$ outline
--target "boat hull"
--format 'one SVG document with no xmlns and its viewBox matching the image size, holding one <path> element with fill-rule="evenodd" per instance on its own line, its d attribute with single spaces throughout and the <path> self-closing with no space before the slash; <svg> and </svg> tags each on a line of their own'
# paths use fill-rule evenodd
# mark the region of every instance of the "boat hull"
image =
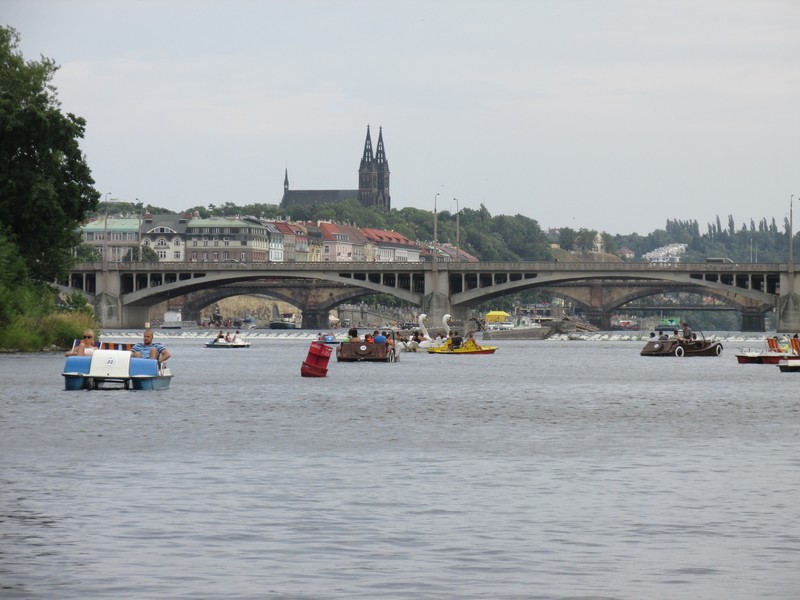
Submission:
<svg viewBox="0 0 800 600">
<path fill-rule="evenodd" d="M 383 343 L 353 342 L 342 342 L 337 346 L 336 353 L 337 362 L 361 362 L 365 361 L 378 362 L 396 362 L 398 359 L 394 345 Z"/>
<path fill-rule="evenodd" d="M 479 349 L 472 349 L 460 348 L 452 350 L 441 347 L 428 349 L 428 354 L 457 355 L 487 354 L 494 354 L 498 347 L 488 346 L 483 346 Z"/>
<path fill-rule="evenodd" d="M 670 340 L 668 341 L 652 341 L 647 343 L 640 353 L 643 356 L 664 356 L 685 357 L 694 356 L 721 356 L 723 347 L 720 342 L 708 340 L 696 340 L 691 342 L 687 342 L 682 340 Z"/>
<path fill-rule="evenodd" d="M 782 360 L 786 358 L 786 354 L 780 353 L 754 352 L 744 352 L 736 354 L 737 362 L 740 364 L 769 364 L 773 365 L 777 364 Z"/>
<path fill-rule="evenodd" d="M 298 324 L 294 322 L 278 321 L 272 321 L 269 325 L 269 329 L 283 330 L 290 329 L 292 330 L 300 328 Z"/>
<path fill-rule="evenodd" d="M 776 364 L 781 372 L 800 372 L 800 358 L 792 358 L 788 359 L 783 359 Z"/>
<path fill-rule="evenodd" d="M 159 364 L 156 359 L 132 357 L 128 350 L 95 350 L 91 356 L 67 356 L 63 374 L 66 391 L 107 389 L 146 390 L 160 390 L 169 388 L 173 376 L 168 368 Z"/>
<path fill-rule="evenodd" d="M 249 342 L 232 343 L 233 342 L 209 342 L 205 344 L 205 347 L 210 348 L 247 348 L 251 347 Z"/>
<path fill-rule="evenodd" d="M 548 326 L 546 327 L 523 327 L 506 330 L 495 330 L 483 332 L 482 339 L 487 341 L 502 340 L 542 340 L 552 336 L 554 329 Z"/>
</svg>

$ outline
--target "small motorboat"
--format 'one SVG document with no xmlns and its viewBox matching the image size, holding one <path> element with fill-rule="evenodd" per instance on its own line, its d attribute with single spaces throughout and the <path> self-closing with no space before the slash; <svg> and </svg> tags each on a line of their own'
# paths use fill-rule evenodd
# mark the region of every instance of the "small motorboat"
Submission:
<svg viewBox="0 0 800 600">
<path fill-rule="evenodd" d="M 396 337 L 393 332 L 387 342 L 379 342 L 355 341 L 341 342 L 336 349 L 336 354 L 337 362 L 360 362 L 364 361 L 377 362 L 398 362 L 398 354 L 396 350 Z"/>
<path fill-rule="evenodd" d="M 219 338 L 214 340 L 210 341 L 205 344 L 205 347 L 210 348 L 249 348 L 251 344 L 247 341 L 241 340 L 231 341 L 227 341 Z"/>
<path fill-rule="evenodd" d="M 136 358 L 131 356 L 130 348 L 123 348 L 132 344 L 108 344 L 104 342 L 89 356 L 67 356 L 63 373 L 66 391 L 123 388 L 127 390 L 158 390 L 168 388 L 173 376 L 169 368 L 164 364 L 153 358 Z"/>
<path fill-rule="evenodd" d="M 688 340 L 682 338 L 675 340 L 650 340 L 640 352 L 641 356 L 673 356 L 677 357 L 692 356 L 720 356 L 722 352 L 723 348 L 722 344 L 718 341 L 711 339 L 706 339 L 701 332 L 700 338 Z"/>
<path fill-rule="evenodd" d="M 318 341 L 322 341 L 323 343 L 332 345 L 339 344 L 339 342 L 336 338 L 334 334 L 329 333 L 327 334 L 322 334 L 318 339 Z"/>
</svg>

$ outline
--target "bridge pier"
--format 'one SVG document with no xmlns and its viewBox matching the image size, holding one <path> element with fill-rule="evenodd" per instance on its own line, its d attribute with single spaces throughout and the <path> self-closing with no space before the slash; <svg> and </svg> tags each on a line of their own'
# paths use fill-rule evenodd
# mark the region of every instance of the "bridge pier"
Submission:
<svg viewBox="0 0 800 600">
<path fill-rule="evenodd" d="M 607 331 L 611 329 L 611 314 L 603 310 L 595 309 L 591 309 L 586 313 L 588 322 L 604 331 Z"/>
<path fill-rule="evenodd" d="M 782 333 L 795 333 L 800 332 L 800 295 L 793 293 L 782 295 L 779 297 L 778 309 L 777 332 Z"/>
<path fill-rule="evenodd" d="M 429 323 L 440 324 L 445 314 L 452 314 L 449 299 L 446 295 L 439 293 L 433 293 L 424 296 L 422 304 L 422 312 L 428 315 L 428 319 Z"/>
<path fill-rule="evenodd" d="M 741 332 L 766 332 L 765 316 L 761 311 L 746 311 L 742 311 L 742 319 Z"/>
<path fill-rule="evenodd" d="M 793 270 L 780 275 L 780 295 L 778 299 L 777 324 L 776 328 L 778 333 L 795 333 L 800 332 L 800 291 L 798 288 L 800 283 L 800 279 L 796 278 Z"/>
<path fill-rule="evenodd" d="M 302 319 L 301 328 L 305 329 L 321 331 L 327 330 L 330 326 L 329 319 L 329 314 L 328 310 L 317 310 L 310 308 L 305 308 L 302 313 Z"/>
</svg>

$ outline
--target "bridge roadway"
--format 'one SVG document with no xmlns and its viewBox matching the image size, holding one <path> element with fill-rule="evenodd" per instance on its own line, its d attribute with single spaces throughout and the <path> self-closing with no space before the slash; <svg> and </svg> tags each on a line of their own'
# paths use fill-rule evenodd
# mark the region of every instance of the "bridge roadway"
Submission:
<svg viewBox="0 0 800 600">
<path fill-rule="evenodd" d="M 664 286 L 714 296 L 743 313 L 743 330 L 764 331 L 764 313 L 777 308 L 779 331 L 800 331 L 800 296 L 794 270 L 785 264 L 747 263 L 736 264 L 714 263 L 660 265 L 648 263 L 490 262 L 388 263 L 329 263 L 112 263 L 105 268 L 102 262 L 77 264 L 63 284 L 65 290 L 80 290 L 93 302 L 102 323 L 107 327 L 140 327 L 149 320 L 149 308 L 161 302 L 200 291 L 247 282 L 263 282 L 264 286 L 279 287 L 284 281 L 297 279 L 317 282 L 318 287 L 307 286 L 301 295 L 287 294 L 303 312 L 303 326 L 317 329 L 326 326 L 328 311 L 337 305 L 368 294 L 389 294 L 418 306 L 435 321 L 447 312 L 464 319 L 470 307 L 494 298 L 532 288 L 561 289 L 572 286 L 574 290 L 559 293 L 586 308 L 589 318 L 601 327 L 611 312 L 628 302 L 661 292 Z"/>
</svg>

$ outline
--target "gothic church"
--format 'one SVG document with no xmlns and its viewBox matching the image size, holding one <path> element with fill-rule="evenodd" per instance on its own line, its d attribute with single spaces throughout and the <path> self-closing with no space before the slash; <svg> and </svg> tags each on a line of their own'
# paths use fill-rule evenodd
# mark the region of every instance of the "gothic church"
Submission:
<svg viewBox="0 0 800 600">
<path fill-rule="evenodd" d="M 331 203 L 352 199 L 357 199 L 364 207 L 379 207 L 387 212 L 391 209 L 390 186 L 390 172 L 385 153 L 381 127 L 379 133 L 375 155 L 373 152 L 369 124 L 359 170 L 359 188 L 355 190 L 289 190 L 288 167 L 285 172 L 284 191 L 280 207 L 285 208 L 298 205 L 309 205 Z"/>
</svg>

